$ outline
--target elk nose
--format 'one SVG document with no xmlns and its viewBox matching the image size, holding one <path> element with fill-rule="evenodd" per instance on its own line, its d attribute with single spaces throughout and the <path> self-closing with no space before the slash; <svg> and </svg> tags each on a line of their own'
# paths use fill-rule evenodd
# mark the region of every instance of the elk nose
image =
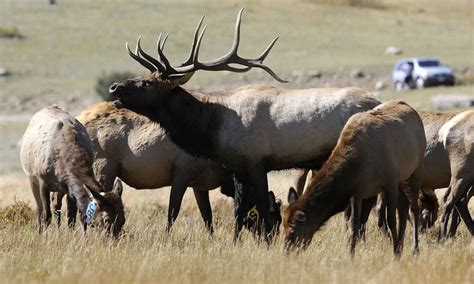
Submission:
<svg viewBox="0 0 474 284">
<path fill-rule="evenodd" d="M 110 85 L 109 89 L 109 93 L 112 94 L 116 91 L 119 85 L 119 83 L 112 83 L 114 84 Z"/>
</svg>

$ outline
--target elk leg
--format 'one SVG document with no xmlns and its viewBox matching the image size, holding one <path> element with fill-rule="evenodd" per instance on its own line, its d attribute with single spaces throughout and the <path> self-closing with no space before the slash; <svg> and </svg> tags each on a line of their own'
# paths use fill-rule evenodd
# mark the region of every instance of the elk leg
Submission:
<svg viewBox="0 0 474 284">
<path fill-rule="evenodd" d="M 234 243 L 240 239 L 241 231 L 244 225 L 245 214 L 249 211 L 248 205 L 248 201 L 246 197 L 246 190 L 244 190 L 244 185 L 241 178 L 237 177 L 234 173 L 233 177 L 235 190 L 234 203 L 234 215 L 235 219 L 234 238 Z"/>
<path fill-rule="evenodd" d="M 397 210 L 398 212 L 398 237 L 400 249 L 400 252 L 402 252 L 404 244 L 404 240 L 406 227 L 408 216 L 409 203 L 407 198 L 405 194 L 401 191 L 399 194 L 399 202 Z"/>
<path fill-rule="evenodd" d="M 451 222 L 449 228 L 448 237 L 450 238 L 454 238 L 457 231 L 457 229 L 460 223 L 461 219 L 459 212 L 460 208 L 463 205 L 456 205 L 457 210 L 453 210 L 453 212 L 451 218 Z"/>
<path fill-rule="evenodd" d="M 386 211 L 388 230 L 392 241 L 394 254 L 398 257 L 400 256 L 400 249 L 396 225 L 396 212 L 398 205 L 398 196 L 399 192 L 398 187 L 396 182 L 392 183 L 392 184 L 385 188 L 384 195 L 386 206 Z"/>
<path fill-rule="evenodd" d="M 39 190 L 41 198 L 42 208 L 42 222 L 45 227 L 48 227 L 51 221 L 52 215 L 50 205 L 50 191 L 47 184 L 41 179 L 39 181 Z"/>
<path fill-rule="evenodd" d="M 362 199 L 354 197 L 350 199 L 351 215 L 351 227 L 350 248 L 350 253 L 352 257 L 354 256 L 356 243 L 358 238 L 358 235 L 360 227 L 360 218 L 362 202 Z"/>
<path fill-rule="evenodd" d="M 64 195 L 66 195 L 62 192 L 56 192 L 52 193 L 52 200 L 54 211 L 54 215 L 56 219 L 58 227 L 60 227 L 61 219 L 61 215 L 62 201 Z"/>
<path fill-rule="evenodd" d="M 349 207 L 348 205 L 344 211 L 345 227 L 346 231 L 350 230 L 349 229 L 349 223 L 351 219 L 351 214 L 352 208 L 349 202 Z"/>
<path fill-rule="evenodd" d="M 259 235 L 264 234 L 264 238 L 267 243 L 271 241 L 273 237 L 272 232 L 277 232 L 271 228 L 268 216 L 269 212 L 268 193 L 268 186 L 267 175 L 264 170 L 257 170 L 252 183 L 255 187 L 256 197 L 256 208 L 258 213 L 257 220 L 257 231 Z"/>
<path fill-rule="evenodd" d="M 68 226 L 69 228 L 73 228 L 75 227 L 77 212 L 77 205 L 76 201 L 73 196 L 72 196 L 68 194 L 67 197 L 67 206 L 68 212 L 67 210 L 68 222 Z"/>
<path fill-rule="evenodd" d="M 41 234 L 43 229 L 42 226 L 42 216 L 43 206 L 40 193 L 38 181 L 31 177 L 30 176 L 29 182 L 30 180 L 30 186 L 37 205 L 37 212 L 38 230 L 39 234 Z"/>
<path fill-rule="evenodd" d="M 467 197 L 462 198 L 456 203 L 456 207 L 457 211 L 453 212 L 453 218 L 455 214 L 455 213 L 459 213 L 460 216 L 466 225 L 472 237 L 474 234 L 474 223 L 470 214 L 468 207 L 469 200 L 469 196 L 465 196 Z M 450 225 L 453 226 L 453 223 Z M 455 230 L 454 233 L 452 234 L 455 234 Z"/>
<path fill-rule="evenodd" d="M 412 222 L 412 228 L 413 232 L 412 237 L 413 237 L 412 244 L 412 251 L 415 256 L 419 251 L 419 218 L 420 212 L 418 203 L 419 197 L 419 193 L 421 189 L 422 183 L 422 169 L 418 168 L 412 175 L 408 180 L 409 187 L 405 189 L 405 194 L 408 199 L 410 206 L 410 218 Z"/>
<path fill-rule="evenodd" d="M 390 235 L 388 231 L 388 227 L 386 221 L 386 204 L 385 199 L 382 194 L 377 195 L 377 199 L 376 212 L 378 212 L 378 217 L 377 215 L 378 220 L 377 224 L 379 228 L 386 237 L 390 237 Z"/>
<path fill-rule="evenodd" d="M 441 241 L 445 239 L 448 225 L 449 216 L 452 212 L 455 204 L 464 196 L 466 195 L 467 190 L 469 183 L 466 179 L 453 177 L 452 176 L 449 188 L 451 189 L 448 196 L 447 196 L 445 204 L 442 211 L 439 238 L 437 238 Z M 466 220 L 463 219 L 470 230 L 472 235 L 468 217 Z M 463 218 L 463 215 L 460 216 Z"/>
<path fill-rule="evenodd" d="M 204 222 L 206 227 L 211 235 L 213 234 L 212 213 L 212 209 L 210 204 L 209 195 L 209 190 L 193 188 L 194 195 L 199 209 Z"/>
<path fill-rule="evenodd" d="M 375 204 L 377 200 L 377 196 L 362 200 L 362 204 L 360 218 L 359 238 L 361 238 L 365 243 L 366 239 L 366 224 L 368 220 L 371 211 Z"/>
<path fill-rule="evenodd" d="M 303 193 L 307 177 L 309 170 L 307 169 L 296 169 L 292 171 L 292 172 L 294 184 L 295 185 L 298 196 L 301 196 Z"/>
<path fill-rule="evenodd" d="M 187 181 L 181 180 L 183 179 L 176 178 L 173 182 L 171 189 L 169 202 L 168 215 L 168 221 L 166 229 L 167 232 L 169 232 L 178 215 L 180 210 L 183 197 L 185 192 L 187 188 Z"/>
</svg>

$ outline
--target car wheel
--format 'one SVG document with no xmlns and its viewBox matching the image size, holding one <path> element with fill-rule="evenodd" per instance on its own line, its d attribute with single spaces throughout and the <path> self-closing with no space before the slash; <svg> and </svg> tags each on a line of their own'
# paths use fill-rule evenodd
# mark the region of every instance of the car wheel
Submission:
<svg viewBox="0 0 474 284">
<path fill-rule="evenodd" d="M 404 90 L 405 86 L 405 84 L 404 83 L 400 81 L 396 81 L 395 83 L 395 87 L 396 91 L 400 92 Z"/>
<path fill-rule="evenodd" d="M 421 89 L 424 88 L 425 84 L 425 80 L 423 78 L 419 77 L 418 77 L 415 82 L 415 84 L 417 89 Z"/>
</svg>

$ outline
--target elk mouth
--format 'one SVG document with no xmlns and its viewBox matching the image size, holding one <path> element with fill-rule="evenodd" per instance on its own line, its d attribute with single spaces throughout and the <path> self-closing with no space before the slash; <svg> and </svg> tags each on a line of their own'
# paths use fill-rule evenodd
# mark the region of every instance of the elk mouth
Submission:
<svg viewBox="0 0 474 284">
<path fill-rule="evenodd" d="M 119 82 L 116 82 L 109 86 L 109 94 L 118 98 L 122 98 L 127 97 L 127 89 L 128 89 L 124 84 Z"/>
</svg>

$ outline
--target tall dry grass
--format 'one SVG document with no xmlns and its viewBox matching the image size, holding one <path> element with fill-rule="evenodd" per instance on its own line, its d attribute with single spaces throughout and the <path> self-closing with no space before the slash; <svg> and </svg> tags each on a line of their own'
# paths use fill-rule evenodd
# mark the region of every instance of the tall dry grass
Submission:
<svg viewBox="0 0 474 284">
<path fill-rule="evenodd" d="M 473 253 L 468 250 L 472 239 L 463 225 L 456 239 L 447 241 L 443 246 L 435 242 L 435 231 L 421 236 L 421 253 L 414 259 L 410 252 L 410 233 L 405 242 L 405 250 L 400 260 L 395 260 L 389 242 L 378 230 L 372 218 L 369 224 L 366 243 L 358 244 L 355 258 L 351 261 L 347 247 L 347 236 L 342 216 L 335 217 L 317 234 L 308 250 L 297 255 L 286 255 L 282 249 L 283 242 L 281 236 L 270 246 L 257 242 L 246 232 L 238 245 L 232 242 L 233 223 L 232 216 L 232 200 L 222 197 L 217 191 L 212 194 L 216 232 L 212 238 L 208 235 L 191 196 L 187 196 L 181 213 L 171 233 L 165 234 L 167 189 L 141 192 L 126 189 L 125 198 L 127 220 L 125 237 L 117 241 L 110 239 L 97 230 L 90 230 L 85 238 L 79 229 L 73 230 L 52 226 L 42 235 L 38 235 L 34 218 L 21 226 L 9 226 L 0 229 L 0 283 L 27 282 L 111 282 L 206 283 L 227 282 L 231 283 L 262 282 L 292 283 L 297 282 L 378 283 L 467 283 L 474 279 Z M 31 194 L 24 183 L 25 177 L 13 176 L 5 183 L 4 178 L 0 179 L 0 191 L 7 195 L 9 186 L 17 186 L 12 192 L 17 198 L 29 200 Z M 289 173 L 270 174 L 270 186 L 281 196 L 291 183 Z"/>
</svg>

